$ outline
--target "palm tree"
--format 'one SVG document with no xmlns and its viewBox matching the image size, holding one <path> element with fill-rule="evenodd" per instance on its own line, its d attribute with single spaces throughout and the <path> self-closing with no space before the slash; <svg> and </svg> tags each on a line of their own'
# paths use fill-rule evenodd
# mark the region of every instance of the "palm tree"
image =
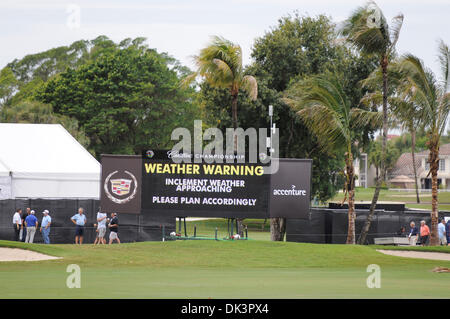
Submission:
<svg viewBox="0 0 450 319">
<path fill-rule="evenodd" d="M 297 110 L 297 115 L 302 119 L 305 124 L 315 135 L 322 150 L 327 152 L 331 155 L 341 151 L 345 151 L 345 167 L 346 185 L 345 189 L 348 196 L 348 225 L 347 244 L 355 244 L 355 218 L 354 191 L 354 172 L 352 146 L 355 142 L 354 133 L 354 129 L 382 123 L 381 122 L 381 114 L 377 112 L 371 112 L 356 108 L 352 108 L 339 79 L 334 74 L 322 74 L 295 83 L 286 91 L 284 101 L 295 110 Z"/>
<path fill-rule="evenodd" d="M 232 99 L 232 118 L 234 130 L 238 127 L 237 105 L 238 99 L 238 94 L 240 89 L 244 90 L 252 100 L 256 100 L 258 88 L 256 78 L 250 75 L 245 75 L 242 63 L 242 50 L 240 46 L 230 41 L 218 36 L 214 36 L 210 44 L 201 50 L 199 55 L 194 57 L 194 61 L 197 67 L 197 71 L 188 76 L 184 82 L 189 83 L 199 76 L 203 77 L 212 87 L 229 89 Z"/>
<path fill-rule="evenodd" d="M 383 79 L 382 84 L 383 101 L 382 106 L 383 117 L 382 142 L 382 156 L 381 160 L 382 172 L 384 169 L 386 154 L 386 150 L 388 126 L 388 81 L 387 70 L 391 56 L 394 52 L 404 18 L 402 13 L 393 18 L 390 28 L 383 14 L 375 2 L 371 1 L 363 7 L 358 7 L 346 21 L 341 31 L 342 35 L 346 37 L 347 41 L 353 45 L 363 53 L 371 55 L 377 55 L 380 60 L 380 65 Z M 358 241 L 360 245 L 364 243 L 371 224 L 382 183 L 383 174 L 377 179 L 376 187 L 367 219 Z"/>
<path fill-rule="evenodd" d="M 256 100 L 258 90 L 256 78 L 250 75 L 245 75 L 242 62 L 242 50 L 240 46 L 230 41 L 218 36 L 214 36 L 210 44 L 201 50 L 199 55 L 194 57 L 194 60 L 197 68 L 196 72 L 189 75 L 184 81 L 185 85 L 191 82 L 198 76 L 203 77 L 211 87 L 229 89 L 232 100 L 231 106 L 233 127 L 235 131 L 238 126 L 238 96 L 240 89 L 244 90 L 252 100 Z M 238 232 L 242 237 L 243 231 L 242 219 L 238 219 Z M 237 151 L 237 134 L 234 137 L 234 150 Z"/>
<path fill-rule="evenodd" d="M 417 176 L 417 170 L 415 157 L 416 139 L 416 131 L 422 124 L 422 117 L 416 105 L 407 97 L 399 97 L 399 90 L 401 90 L 401 84 L 406 75 L 399 69 L 398 63 L 394 62 L 388 68 L 387 72 L 391 84 L 388 89 L 388 100 L 391 107 L 391 111 L 392 116 L 389 127 L 399 127 L 410 132 L 411 138 L 411 151 L 415 184 L 416 196 L 417 203 L 420 203 Z M 376 106 L 382 105 L 383 98 L 382 89 L 380 85 L 382 82 L 382 74 L 380 69 L 377 69 L 370 74 L 368 78 L 362 81 L 362 86 L 370 90 L 372 92 L 366 94 L 362 99 L 362 103 L 371 106 L 375 105 Z M 377 165 L 381 159 L 380 153 L 376 155 L 379 156 Z M 388 149 L 386 149 L 386 154 L 385 161 L 386 163 Z"/>
<path fill-rule="evenodd" d="M 409 131 L 411 136 L 411 152 L 415 185 L 416 199 L 417 203 L 421 203 L 420 202 L 418 183 L 416 161 L 415 153 L 416 143 L 416 134 L 417 128 L 421 126 L 423 118 L 420 113 L 415 104 L 410 101 L 410 99 L 404 97 L 400 98 L 396 96 L 390 99 L 390 104 L 393 108 L 393 112 L 398 119 L 401 123 L 402 128 Z"/>
<path fill-rule="evenodd" d="M 430 70 L 426 68 L 421 60 L 413 55 L 409 54 L 404 56 L 400 63 L 401 69 L 405 72 L 406 76 L 402 88 L 402 95 L 406 98 L 411 99 L 418 107 L 423 117 L 428 138 L 428 145 L 429 153 L 428 162 L 430 167 L 429 176 L 431 173 L 432 185 L 432 200 L 431 223 L 431 245 L 438 245 L 439 241 L 437 232 L 438 220 L 438 185 L 437 174 L 439 167 L 439 151 L 441 135 L 443 134 L 447 126 L 447 121 L 450 111 L 450 94 L 449 90 L 450 82 L 450 54 L 449 47 L 441 40 L 439 47 L 439 60 L 441 65 L 442 75 L 442 81 L 437 81 L 434 75 Z"/>
</svg>

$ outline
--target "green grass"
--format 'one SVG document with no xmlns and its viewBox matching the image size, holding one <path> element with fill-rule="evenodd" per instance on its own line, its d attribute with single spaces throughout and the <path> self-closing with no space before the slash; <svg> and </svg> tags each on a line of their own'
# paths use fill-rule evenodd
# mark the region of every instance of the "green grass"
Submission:
<svg viewBox="0 0 450 319">
<path fill-rule="evenodd" d="M 380 192 L 379 201 L 405 202 L 406 207 L 413 208 L 419 208 L 429 210 L 431 209 L 431 193 L 420 193 L 419 196 L 421 203 L 419 204 L 416 203 L 416 197 L 415 192 L 394 191 L 386 190 L 382 189 Z M 371 201 L 374 193 L 375 188 L 356 188 L 355 193 L 355 201 Z M 443 192 L 438 194 L 439 204 L 439 210 L 450 210 L 450 192 Z M 330 201 L 339 201 L 343 199 L 343 193 L 339 193 Z"/>
<path fill-rule="evenodd" d="M 194 232 L 194 225 L 197 229 L 197 236 L 207 237 L 210 238 L 214 238 L 215 234 L 215 230 L 217 226 L 218 232 L 218 238 L 222 239 L 226 237 L 228 232 L 228 227 L 227 220 L 222 218 L 218 219 L 210 219 L 191 221 L 187 221 L 186 225 L 188 236 L 193 236 Z M 267 219 L 265 223 L 263 219 L 245 219 L 243 224 L 248 226 L 248 236 L 250 240 L 270 240 L 270 221 Z M 184 225 L 182 222 L 181 229 L 181 233 L 183 237 L 185 235 L 184 230 Z M 177 219 L 176 227 L 177 233 L 179 228 L 178 220 Z M 236 233 L 236 229 L 234 224 L 234 233 Z"/>
<path fill-rule="evenodd" d="M 450 267 L 450 262 L 403 258 L 390 256 L 379 253 L 371 246 L 325 245 L 262 241 L 248 241 L 183 241 L 135 243 L 109 246 L 41 245 L 0 241 L 0 246 L 24 248 L 64 258 L 58 260 L 31 262 L 0 262 L 0 298 L 450 298 L 450 274 L 441 274 L 430 272 L 436 266 Z M 81 267 L 82 289 L 70 289 L 66 287 L 66 267 L 70 264 L 77 264 Z M 368 264 L 378 264 L 381 268 L 381 289 L 366 288 L 367 269 Z"/>
</svg>

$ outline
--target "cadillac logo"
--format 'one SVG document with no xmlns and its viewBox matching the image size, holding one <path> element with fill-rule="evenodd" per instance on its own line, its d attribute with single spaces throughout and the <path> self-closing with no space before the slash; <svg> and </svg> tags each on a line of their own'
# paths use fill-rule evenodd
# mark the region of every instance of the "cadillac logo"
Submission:
<svg viewBox="0 0 450 319">
<path fill-rule="evenodd" d="M 108 175 L 105 180 L 104 185 L 104 190 L 106 195 L 109 199 L 115 203 L 120 204 L 124 204 L 132 200 L 136 195 L 138 186 L 136 177 L 128 171 L 124 171 L 131 179 L 125 178 L 121 178 L 111 179 L 111 177 L 119 172 L 116 170 Z M 131 188 L 135 188 L 132 191 L 130 195 Z"/>
<path fill-rule="evenodd" d="M 115 195 L 122 196 L 126 195 L 129 193 L 131 182 L 132 184 L 132 180 L 128 179 L 113 179 L 115 180 L 110 180 L 112 189 L 112 191 Z"/>
</svg>

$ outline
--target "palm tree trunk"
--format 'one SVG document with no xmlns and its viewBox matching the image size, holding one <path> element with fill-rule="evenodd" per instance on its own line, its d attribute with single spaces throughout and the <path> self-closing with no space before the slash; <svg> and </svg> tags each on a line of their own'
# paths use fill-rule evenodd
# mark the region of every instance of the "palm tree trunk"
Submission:
<svg viewBox="0 0 450 319">
<path fill-rule="evenodd" d="M 375 191 L 372 200 L 368 216 L 365 223 L 358 240 L 358 244 L 365 244 L 367 235 L 369 231 L 371 223 L 373 219 L 375 208 L 378 200 L 381 187 L 383 181 L 385 177 L 385 167 L 386 155 L 387 137 L 388 125 L 387 102 L 388 97 L 387 94 L 388 79 L 387 74 L 388 59 L 386 55 L 383 55 L 381 61 L 382 72 L 383 78 L 383 121 L 382 144 L 382 150 L 380 167 L 381 173 L 377 179 Z"/>
<path fill-rule="evenodd" d="M 236 129 L 238 125 L 237 111 L 238 93 L 236 92 L 232 92 L 232 116 L 233 128 Z"/>
<path fill-rule="evenodd" d="M 284 241 L 285 234 L 286 230 L 286 218 L 278 217 L 273 217 L 275 218 L 270 218 L 270 224 L 271 240 L 274 241 Z M 293 137 L 294 131 L 293 133 L 294 127 L 293 129 L 294 124 L 294 120 L 292 117 L 291 124 L 288 129 L 289 131 L 289 137 L 286 145 L 285 152 L 285 157 L 288 158 L 289 156 L 290 148 Z"/>
<path fill-rule="evenodd" d="M 419 190 L 418 191 L 417 173 L 417 169 L 415 163 L 415 154 L 416 136 L 416 132 L 414 127 L 412 127 L 410 131 L 411 133 L 411 144 L 412 142 L 411 149 L 413 165 L 414 177 L 415 183 L 416 197 L 417 203 L 420 203 Z"/>
<path fill-rule="evenodd" d="M 433 142 L 430 148 L 430 159 L 429 157 L 431 175 L 432 179 L 432 199 L 431 222 L 431 236 L 430 245 L 435 246 L 439 245 L 438 230 L 438 181 L 437 176 L 439 164 L 439 149 L 438 142 Z"/>
<path fill-rule="evenodd" d="M 346 244 L 355 244 L 355 221 L 356 217 L 355 213 L 354 194 L 354 175 L 353 158 L 351 152 L 347 153 L 346 164 L 347 185 L 348 193 L 348 231 Z"/>
<path fill-rule="evenodd" d="M 291 124 L 289 130 L 289 136 L 288 140 L 286 144 L 285 155 L 286 158 L 290 158 L 289 157 L 291 142 L 293 138 L 293 134 L 294 128 L 293 129 L 294 124 L 294 120 L 292 117 L 291 122 Z"/>
<path fill-rule="evenodd" d="M 276 218 L 271 218 L 270 221 L 271 241 L 284 241 L 285 234 L 286 228 L 286 219 L 284 218 L 278 217 Z"/>
<path fill-rule="evenodd" d="M 232 94 L 232 118 L 233 126 L 234 130 L 236 130 L 238 126 L 237 107 L 238 107 L 237 102 L 238 104 L 238 91 L 232 91 L 231 96 Z M 238 229 L 236 231 L 242 238 L 244 234 L 243 219 L 244 218 L 237 218 L 237 225 Z M 234 135 L 234 151 L 237 152 L 237 142 L 238 144 L 236 132 Z"/>
</svg>

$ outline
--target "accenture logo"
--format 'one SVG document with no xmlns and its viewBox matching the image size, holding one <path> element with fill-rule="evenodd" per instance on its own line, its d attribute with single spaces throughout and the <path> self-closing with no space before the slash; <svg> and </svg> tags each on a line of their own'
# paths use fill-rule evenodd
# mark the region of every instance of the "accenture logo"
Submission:
<svg viewBox="0 0 450 319">
<path fill-rule="evenodd" d="M 306 196 L 307 194 L 306 190 L 301 189 L 297 190 L 295 184 L 294 186 L 293 184 L 291 189 L 274 189 L 273 191 L 273 195 L 276 196 Z"/>
</svg>

